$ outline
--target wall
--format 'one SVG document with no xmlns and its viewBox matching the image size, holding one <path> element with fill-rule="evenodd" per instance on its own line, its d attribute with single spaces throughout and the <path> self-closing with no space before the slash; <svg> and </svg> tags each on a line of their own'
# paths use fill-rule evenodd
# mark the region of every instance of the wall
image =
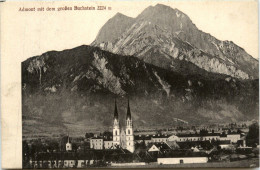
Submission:
<svg viewBox="0 0 260 170">
<path fill-rule="evenodd" d="M 181 157 L 183 158 L 179 157 L 181 158 L 158 158 L 157 160 L 158 164 L 180 164 L 180 160 L 184 160 L 183 161 L 184 164 L 191 163 L 207 163 L 208 159 L 207 157 Z"/>
<path fill-rule="evenodd" d="M 138 162 L 134 163 L 111 163 L 111 166 L 133 166 L 142 165 L 146 165 L 146 163 L 144 162 Z"/>
</svg>

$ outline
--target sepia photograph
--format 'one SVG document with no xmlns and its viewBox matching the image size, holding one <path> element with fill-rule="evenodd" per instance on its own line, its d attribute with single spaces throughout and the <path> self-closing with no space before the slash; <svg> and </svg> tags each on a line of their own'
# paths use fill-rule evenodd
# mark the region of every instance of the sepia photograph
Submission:
<svg viewBox="0 0 260 170">
<path fill-rule="evenodd" d="M 1 80 L 6 83 L 1 100 L 7 103 L 2 116 L 4 126 L 7 119 L 11 120 L 16 127 L 3 128 L 3 143 L 11 139 L 9 130 L 12 129 L 21 135 L 11 142 L 16 142 L 15 152 L 21 160 L 21 169 L 105 168 L 251 168 L 259 168 L 259 83 L 258 36 L 258 2 L 253 0 L 243 1 L 183 1 L 130 1 L 40 2 L 27 2 L 3 3 L 1 7 L 4 20 L 1 20 L 3 52 L 7 58 L 2 59 L 4 79 L 16 79 L 9 89 L 8 81 Z M 3 151 L 7 153 L 11 145 L 7 145 Z M 19 104 L 12 105 L 8 97 Z M 17 111 L 8 110 L 8 107 L 16 107 Z M 9 152 L 7 160 L 14 157 Z M 15 94 L 10 91 L 17 87 Z M 11 66 L 12 61 L 18 64 Z"/>
</svg>

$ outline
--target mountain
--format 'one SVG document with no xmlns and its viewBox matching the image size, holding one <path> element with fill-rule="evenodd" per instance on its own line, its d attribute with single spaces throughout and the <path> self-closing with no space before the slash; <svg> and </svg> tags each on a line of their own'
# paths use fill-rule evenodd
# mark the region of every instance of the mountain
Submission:
<svg viewBox="0 0 260 170">
<path fill-rule="evenodd" d="M 137 57 L 131 56 L 125 56 L 104 51 L 97 47 L 83 45 L 72 49 L 61 51 L 50 51 L 38 56 L 33 57 L 28 59 L 22 63 L 22 107 L 23 137 L 52 136 L 63 133 L 78 134 L 82 136 L 85 132 L 111 129 L 114 109 L 114 99 L 117 98 L 119 117 L 121 121 L 125 120 L 127 105 L 127 98 L 129 98 L 134 126 L 135 129 L 165 128 L 180 124 L 175 120 L 179 119 L 190 124 L 200 124 L 233 122 L 258 118 L 259 105 L 258 92 L 259 94 L 258 80 L 244 80 L 231 77 L 223 74 L 211 73 L 206 77 L 200 74 L 185 75 L 178 72 L 156 66 L 145 62 Z"/>
<path fill-rule="evenodd" d="M 99 36 L 96 39 L 97 42 L 105 41 L 109 41 L 113 43 L 115 43 L 116 40 L 126 29 L 127 28 L 133 24 L 134 20 L 133 18 L 126 16 L 120 13 L 117 13 L 114 17 L 108 20 L 106 25 L 103 26 L 103 30 L 98 33 Z M 117 30 L 115 31 L 110 31 L 112 30 Z"/>
<path fill-rule="evenodd" d="M 243 79 L 258 79 L 259 70 L 258 69 L 259 62 L 251 56 L 243 49 L 235 44 L 231 41 L 221 41 L 217 39 L 209 34 L 199 30 L 187 15 L 177 9 L 173 9 L 164 5 L 158 4 L 155 6 L 151 6 L 147 8 L 139 15 L 135 18 L 126 17 L 122 14 L 117 14 L 106 23 L 101 29 L 95 40 L 91 45 L 99 47 L 104 50 L 123 55 L 133 55 L 141 59 L 146 62 L 169 70 L 176 71 L 180 73 L 188 75 L 193 73 L 203 75 L 207 78 L 207 72 L 217 73 L 229 75 L 236 78 Z"/>
</svg>

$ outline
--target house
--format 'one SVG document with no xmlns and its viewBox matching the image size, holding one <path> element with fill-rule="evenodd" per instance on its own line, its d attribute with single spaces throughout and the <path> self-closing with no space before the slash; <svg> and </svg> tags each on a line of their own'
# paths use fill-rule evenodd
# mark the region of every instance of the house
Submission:
<svg viewBox="0 0 260 170">
<path fill-rule="evenodd" d="M 152 143 L 161 142 L 165 142 L 166 143 L 168 141 L 169 135 L 165 135 L 157 134 L 158 135 L 154 135 L 151 137 L 151 141 Z"/>
<path fill-rule="evenodd" d="M 175 141 L 179 142 L 192 141 L 204 141 L 219 140 L 220 136 L 220 134 L 218 133 L 211 133 L 203 134 L 191 133 L 189 134 L 182 134 L 172 135 L 168 137 L 168 141 Z"/>
<path fill-rule="evenodd" d="M 212 146 L 210 141 L 206 140 L 208 141 L 192 141 L 176 142 L 180 148 L 181 149 L 191 149 L 195 147 L 196 147 L 200 150 L 204 149 L 207 150 L 212 148 L 214 146 Z"/>
<path fill-rule="evenodd" d="M 177 143 L 176 141 L 168 141 L 165 143 L 173 149 L 179 149 L 180 147 Z"/>
<path fill-rule="evenodd" d="M 221 141 L 226 140 L 230 140 L 232 144 L 233 143 L 237 143 L 237 141 L 239 141 L 241 137 L 239 133 L 231 133 L 229 134 L 221 134 L 220 136 L 220 140 L 223 140 Z"/>
<path fill-rule="evenodd" d="M 208 158 L 206 156 L 204 157 L 185 157 L 169 158 L 157 158 L 157 163 L 161 165 L 164 164 L 182 164 L 186 163 L 184 164 L 199 163 L 206 163 L 208 162 Z"/>
<path fill-rule="evenodd" d="M 232 145 L 230 140 L 226 140 L 224 141 L 218 141 L 220 142 L 219 145 L 221 149 L 228 150 L 234 150 L 235 149 L 234 145 Z"/>
<path fill-rule="evenodd" d="M 144 142 L 146 146 L 150 143 L 152 142 L 152 136 L 150 135 L 135 135 L 134 138 L 135 143 L 140 143 Z"/>
<path fill-rule="evenodd" d="M 164 164 L 181 164 L 198 163 L 206 163 L 208 162 L 208 158 L 206 154 L 205 153 L 197 152 L 174 152 L 168 157 L 163 157 L 157 158 L 157 163 L 161 165 Z"/>
<path fill-rule="evenodd" d="M 103 138 L 101 137 L 94 137 L 90 139 L 90 148 L 100 150 L 104 149 L 103 148 Z"/>
<path fill-rule="evenodd" d="M 190 149 L 194 152 L 200 152 L 199 148 L 196 146 L 197 147 L 193 147 Z"/>
<path fill-rule="evenodd" d="M 113 140 L 109 139 L 104 139 L 104 149 L 113 149 L 114 148 L 113 145 Z"/>
<path fill-rule="evenodd" d="M 149 150 L 148 148 L 148 152 L 162 152 L 167 150 L 171 150 L 171 147 L 167 144 L 163 142 L 159 143 L 150 143 L 150 146 L 148 146 Z"/>
</svg>

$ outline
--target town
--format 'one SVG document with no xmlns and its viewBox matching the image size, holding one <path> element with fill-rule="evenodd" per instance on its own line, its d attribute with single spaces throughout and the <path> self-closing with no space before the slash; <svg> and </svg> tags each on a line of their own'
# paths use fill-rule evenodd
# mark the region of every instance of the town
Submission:
<svg viewBox="0 0 260 170">
<path fill-rule="evenodd" d="M 125 121 L 125 128 L 120 124 L 116 101 L 115 100 L 113 126 L 113 132 L 106 131 L 100 134 L 86 133 L 84 137 L 70 137 L 69 134 L 58 139 L 39 139 L 23 140 L 23 167 L 28 168 L 74 168 L 97 167 L 104 167 L 108 166 L 115 167 L 145 167 L 151 165 L 156 165 L 160 166 L 167 165 L 186 165 L 205 164 L 216 163 L 226 164 L 228 168 L 231 162 L 239 162 L 244 160 L 253 162 L 249 167 L 254 167 L 258 166 L 259 150 L 259 126 L 256 120 L 249 123 L 231 123 L 227 125 L 223 125 L 202 127 L 189 126 L 164 129 L 156 131 L 134 130 L 129 101 L 128 102 L 127 111 Z"/>
</svg>

